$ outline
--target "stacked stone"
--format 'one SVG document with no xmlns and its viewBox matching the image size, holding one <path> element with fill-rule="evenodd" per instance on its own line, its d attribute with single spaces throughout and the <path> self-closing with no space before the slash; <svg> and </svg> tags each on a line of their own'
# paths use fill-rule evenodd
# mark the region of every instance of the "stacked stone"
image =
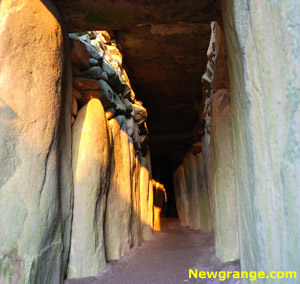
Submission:
<svg viewBox="0 0 300 284">
<path fill-rule="evenodd" d="M 153 225 L 153 197 L 150 155 L 147 143 L 148 131 L 146 123 L 147 112 L 142 103 L 136 100 L 125 70 L 122 66 L 122 56 L 115 41 L 104 31 L 86 33 L 70 34 L 71 46 L 71 56 L 73 72 L 72 134 L 72 158 L 74 182 L 74 209 L 68 277 L 73 278 L 97 275 L 105 268 L 107 261 L 120 258 L 133 246 L 138 246 L 144 240 L 151 236 Z"/>
</svg>

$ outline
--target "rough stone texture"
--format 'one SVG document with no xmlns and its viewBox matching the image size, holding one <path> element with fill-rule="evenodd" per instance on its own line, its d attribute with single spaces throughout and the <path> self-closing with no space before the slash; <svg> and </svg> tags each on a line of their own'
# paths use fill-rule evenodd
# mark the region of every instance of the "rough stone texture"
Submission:
<svg viewBox="0 0 300 284">
<path fill-rule="evenodd" d="M 0 77 L 0 242 L 0 284 L 25 283 L 37 284 L 44 283 L 62 283 L 66 272 L 70 240 L 72 205 L 71 137 L 71 129 L 70 125 L 72 92 L 71 83 L 72 70 L 69 56 L 61 56 L 70 53 L 67 42 L 63 41 L 64 36 L 56 10 L 49 1 L 23 0 L 21 1 L 2 1 L 0 8 L 0 64 L 1 68 Z"/>
<path fill-rule="evenodd" d="M 133 2 L 129 0 L 114 1 L 112 0 L 83 0 L 75 2 L 71 0 L 55 0 L 62 14 L 64 20 L 69 30 L 76 30 L 80 31 L 109 29 L 114 30 L 124 27 L 133 26 L 140 24 L 159 23 L 168 23 L 189 22 L 187 23 L 204 22 L 209 23 L 212 18 L 216 18 L 220 16 L 220 12 L 217 6 L 218 1 L 204 0 L 188 0 L 179 2 L 174 0 L 168 1 L 161 1 L 157 0 L 153 1 L 139 0 Z"/>
<path fill-rule="evenodd" d="M 73 84 L 76 89 L 80 91 L 92 90 L 103 89 L 97 80 L 88 78 L 76 77 L 74 77 L 73 80 Z"/>
<path fill-rule="evenodd" d="M 201 229 L 207 231 L 211 231 L 211 218 L 208 200 L 208 196 L 204 172 L 204 165 L 202 152 L 196 155 L 189 153 L 183 157 L 182 163 L 173 174 L 174 185 L 175 189 L 175 196 L 178 214 L 182 226 L 190 226 L 190 228 L 196 230 Z"/>
<path fill-rule="evenodd" d="M 143 240 L 148 240 L 152 233 L 153 221 L 151 221 L 151 211 L 153 212 L 153 190 L 151 187 L 152 193 L 152 195 L 149 191 L 149 177 L 150 179 L 149 169 L 148 165 L 147 160 L 145 157 L 141 157 L 140 184 L 140 217 L 142 224 L 141 223 L 142 236 Z M 149 208 L 151 203 L 151 198 L 152 200 L 152 209 Z M 153 218 L 153 213 L 152 214 L 152 220 Z M 152 188 L 152 183 L 151 186 Z"/>
<path fill-rule="evenodd" d="M 197 164 L 197 178 L 198 188 L 199 206 L 201 219 L 201 229 L 208 232 L 212 230 L 212 223 L 213 215 L 210 215 L 210 209 L 209 194 L 205 177 L 204 166 L 204 157 L 202 152 L 196 154 Z"/>
<path fill-rule="evenodd" d="M 131 165 L 129 143 L 129 138 L 126 129 L 126 121 L 125 116 L 117 116 L 109 121 L 110 129 L 111 127 L 112 145 L 113 151 L 111 161 L 111 174 L 110 185 L 107 200 L 107 206 L 105 218 L 105 240 L 106 256 L 107 260 L 118 259 L 126 252 L 129 251 L 131 244 L 131 233 L 130 229 L 131 219 Z"/>
<path fill-rule="evenodd" d="M 153 140 L 150 135 L 149 143 L 153 156 L 161 156 L 168 157 L 175 151 L 182 147 L 185 141 L 181 137 L 187 133 L 189 137 L 197 121 L 197 116 L 193 109 L 194 101 L 201 98 L 201 78 L 206 64 L 206 50 L 209 42 L 210 32 L 210 22 L 220 18 L 219 0 L 188 0 L 152 1 L 140 0 L 136 1 L 122 0 L 115 1 L 111 0 L 55 0 L 70 31 L 108 30 L 110 34 L 106 34 L 107 39 L 114 35 L 122 52 L 123 57 L 119 59 L 119 54 L 111 54 L 107 60 L 112 60 L 118 63 L 124 62 L 130 75 L 132 86 L 137 93 L 137 97 L 143 101 L 145 106 L 151 115 L 148 120 L 152 135 L 156 135 Z M 115 53 L 115 40 L 109 40 L 107 47 Z M 199 134 L 204 133 L 203 125 L 199 125 Z M 166 139 L 163 135 L 168 132 L 173 134 Z M 164 113 L 164 123 L 160 122 Z M 102 35 L 104 44 L 106 41 Z M 134 98 L 134 92 L 130 93 Z"/>
<path fill-rule="evenodd" d="M 84 105 L 92 99 L 95 98 L 100 100 L 105 110 L 106 109 L 116 106 L 115 105 L 114 100 L 110 97 L 107 96 L 104 91 L 100 90 L 88 90 L 84 91 L 80 91 L 82 96 L 79 102 L 82 104 L 80 105 Z"/>
<path fill-rule="evenodd" d="M 212 146 L 213 168 L 213 176 L 215 223 L 216 253 L 220 260 L 224 262 L 234 260 L 239 258 L 239 246 L 237 220 L 236 198 L 235 189 L 235 181 L 231 138 L 231 128 L 230 124 L 231 120 L 230 113 L 230 104 L 228 94 L 226 89 L 222 89 L 213 94 L 211 105 L 211 138 Z"/>
<path fill-rule="evenodd" d="M 191 137 L 191 133 L 197 121 L 197 114 L 194 108 L 194 101 L 201 98 L 201 77 L 205 68 L 206 56 L 206 50 L 209 42 L 210 30 L 210 24 L 190 23 L 188 24 L 183 23 L 179 24 L 163 24 L 141 25 L 117 31 L 115 34 L 117 39 L 122 45 L 124 50 L 123 54 L 124 60 L 130 71 L 130 77 L 132 85 L 137 95 L 142 101 L 148 112 L 151 114 L 147 120 L 151 134 L 149 135 L 151 152 L 153 156 L 170 157 L 171 153 L 181 147 L 184 143 L 186 139 Z M 184 139 L 180 138 L 185 135 Z"/>
<path fill-rule="evenodd" d="M 212 156 L 210 138 L 210 134 L 206 131 L 205 130 L 205 134 L 202 138 L 203 155 L 204 165 L 204 171 L 206 184 L 206 188 L 208 195 L 209 208 L 210 212 L 212 229 L 214 230 L 214 208 L 215 206 L 214 201 L 213 180 L 213 179 Z"/>
<path fill-rule="evenodd" d="M 131 161 L 131 181 L 132 195 L 131 228 L 131 233 L 132 247 L 136 247 L 140 245 L 142 241 L 141 228 L 141 220 L 140 216 L 141 212 L 140 205 L 140 172 L 141 168 L 140 157 L 135 155 L 134 145 L 133 142 L 132 138 L 129 138 L 130 143 Z"/>
<path fill-rule="evenodd" d="M 87 49 L 85 45 L 86 44 L 84 44 L 78 40 L 70 39 L 71 47 L 71 56 L 72 64 L 73 64 L 81 70 L 88 69 L 89 67 L 89 62 L 90 54 Z"/>
<path fill-rule="evenodd" d="M 299 93 L 300 77 L 299 52 L 300 48 L 299 1 L 294 0 L 286 1 L 241 1 L 237 3 L 228 0 L 223 3 L 223 19 L 228 51 L 231 94 L 232 130 L 239 220 L 241 255 L 241 270 L 270 272 L 271 270 L 284 271 L 299 271 L 300 263 L 299 253 L 300 249 L 300 197 L 299 193 L 300 179 L 300 154 L 299 150 L 300 140 L 300 98 Z M 280 279 L 265 279 L 262 283 L 282 283 Z M 290 279 L 288 283 L 298 283 L 297 279 Z"/>
<path fill-rule="evenodd" d="M 80 100 L 82 96 L 81 95 L 79 91 L 75 88 L 73 86 L 72 91 L 72 95 L 76 100 Z"/>
<path fill-rule="evenodd" d="M 183 165 L 181 164 L 176 170 L 173 174 L 174 192 L 175 196 L 176 204 L 179 220 L 181 226 L 188 226 L 189 224 L 189 220 L 188 215 L 189 207 L 186 186 Z"/>
<path fill-rule="evenodd" d="M 109 132 L 104 110 L 101 102 L 97 99 L 93 99 L 79 111 L 75 124 L 72 126 L 72 158 L 74 182 L 74 206 L 72 232 L 70 257 L 68 273 L 68 278 L 76 278 L 97 275 L 104 269 L 106 264 L 104 240 L 104 214 L 106 207 L 106 201 L 107 193 L 109 185 L 110 171 L 110 143 Z"/>
</svg>

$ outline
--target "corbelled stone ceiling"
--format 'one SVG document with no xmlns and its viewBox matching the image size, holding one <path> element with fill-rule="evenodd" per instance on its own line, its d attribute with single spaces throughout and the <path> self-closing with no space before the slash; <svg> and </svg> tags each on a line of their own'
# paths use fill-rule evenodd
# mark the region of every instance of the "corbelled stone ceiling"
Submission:
<svg viewBox="0 0 300 284">
<path fill-rule="evenodd" d="M 210 22 L 219 19 L 220 13 L 218 1 L 202 0 L 188 0 L 184 1 L 176 0 L 166 1 L 156 0 L 152 1 L 140 0 L 135 1 L 125 0 L 57 0 L 56 3 L 65 22 L 69 32 L 93 30 L 108 30 L 117 40 L 124 57 L 124 62 L 137 98 L 143 102 L 148 111 L 148 125 L 150 133 L 150 146 L 152 154 L 158 157 L 163 156 L 170 156 L 172 152 L 181 148 L 186 140 L 190 138 L 198 119 L 194 106 L 201 100 L 202 94 L 201 78 L 205 70 L 207 59 L 206 53 L 210 37 Z"/>
</svg>

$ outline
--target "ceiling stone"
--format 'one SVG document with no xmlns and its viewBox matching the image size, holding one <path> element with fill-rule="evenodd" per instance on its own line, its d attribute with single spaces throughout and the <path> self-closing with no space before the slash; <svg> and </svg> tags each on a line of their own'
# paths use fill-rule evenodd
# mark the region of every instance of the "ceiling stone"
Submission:
<svg viewBox="0 0 300 284">
<path fill-rule="evenodd" d="M 195 102 L 201 100 L 202 94 L 201 78 L 204 72 L 207 61 L 206 53 L 210 38 L 210 22 L 219 19 L 220 13 L 217 0 L 121 0 L 55 0 L 57 5 L 69 31 L 107 30 L 116 37 L 123 55 L 124 64 L 137 97 L 143 102 L 148 111 L 149 116 L 147 121 L 150 133 L 150 147 L 153 156 L 170 156 L 172 152 L 178 150 L 190 136 L 198 118 L 194 108 Z"/>
</svg>

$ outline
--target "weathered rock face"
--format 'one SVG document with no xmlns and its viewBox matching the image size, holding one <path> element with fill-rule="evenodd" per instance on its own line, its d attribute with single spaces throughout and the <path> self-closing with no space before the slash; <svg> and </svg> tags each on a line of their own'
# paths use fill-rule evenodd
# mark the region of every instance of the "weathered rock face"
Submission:
<svg viewBox="0 0 300 284">
<path fill-rule="evenodd" d="M 204 22 L 209 23 L 212 18 L 216 18 L 220 16 L 220 12 L 217 7 L 218 1 L 204 0 L 188 0 L 179 2 L 174 0 L 168 1 L 151 1 L 141 0 L 132 2 L 128 0 L 115 1 L 111 0 L 98 0 L 94 1 L 88 0 L 83 1 L 61 0 L 55 0 L 62 14 L 64 20 L 69 30 L 85 31 L 90 30 L 100 30 L 104 29 L 115 30 L 123 27 L 134 26 L 143 23 L 169 23 L 167 24 L 182 22 L 193 23 Z"/>
<path fill-rule="evenodd" d="M 140 159 L 139 157 L 135 155 L 134 150 L 133 140 L 130 138 L 129 139 L 131 155 L 131 180 L 132 198 L 131 221 L 131 238 L 132 246 L 135 247 L 140 245 L 142 241 L 141 228 L 140 207 L 141 209 L 140 202 L 140 172 L 141 168 Z"/>
<path fill-rule="evenodd" d="M 213 178 L 215 221 L 216 255 L 224 262 L 234 260 L 239 258 L 239 246 L 237 220 L 235 181 L 231 140 L 230 111 L 230 106 L 228 94 L 226 89 L 219 89 L 213 96 L 211 106 L 212 110 L 211 117 L 211 138 L 212 146 L 213 168 Z"/>
<path fill-rule="evenodd" d="M 299 94 L 300 76 L 299 53 L 300 36 L 299 21 L 299 1 L 243 1 L 236 5 L 235 1 L 224 1 L 223 10 L 223 18 L 229 57 L 229 68 L 231 92 L 232 127 L 233 150 L 235 167 L 241 249 L 241 270 L 258 271 L 262 270 L 268 273 L 272 270 L 283 271 L 299 271 L 300 231 L 299 221 L 300 217 L 299 175 L 300 113 Z M 277 283 L 276 280 L 265 279 L 264 283 Z M 290 279 L 289 283 L 297 283 L 297 279 Z"/>
<path fill-rule="evenodd" d="M 173 175 L 177 208 L 179 218 L 181 225 L 186 226 L 196 230 L 201 229 L 207 231 L 211 230 L 212 217 L 210 214 L 209 204 L 208 199 L 209 201 L 204 172 L 203 156 L 202 153 L 195 154 L 189 153 L 184 156 L 182 164 L 176 170 Z"/>
<path fill-rule="evenodd" d="M 129 251 L 131 244 L 131 233 L 130 229 L 131 219 L 131 166 L 129 142 L 129 138 L 126 129 L 126 121 L 125 116 L 117 116 L 109 121 L 111 132 L 113 153 L 112 154 L 111 176 L 109 190 L 107 200 L 107 206 L 105 218 L 105 238 L 106 256 L 108 260 L 119 259 L 125 252 Z"/>
<path fill-rule="evenodd" d="M 71 66 L 69 59 L 68 43 L 64 42 L 62 29 L 54 7 L 47 1 L 27 0 L 23 1 L 6 1 L 1 3 L 0 12 L 1 25 L 0 34 L 0 63 L 1 67 L 0 80 L 0 244 L 0 282 L 4 284 L 9 283 L 62 283 L 66 272 L 70 240 L 72 205 L 71 135 L 70 117 L 72 92 L 71 85 Z M 28 23 L 30 28 L 24 30 L 24 23 Z"/>
<path fill-rule="evenodd" d="M 149 186 L 151 176 L 149 172 L 149 166 L 145 157 L 141 157 L 140 183 L 140 214 L 141 224 L 142 238 L 147 241 L 150 237 L 152 233 L 153 221 L 153 193 L 152 182 Z"/>
<path fill-rule="evenodd" d="M 111 147 L 107 122 L 102 104 L 98 99 L 93 99 L 79 111 L 75 123 L 72 128 L 72 158 L 74 182 L 74 204 L 71 247 L 68 274 L 68 278 L 76 278 L 97 275 L 106 265 L 104 241 L 104 214 L 106 207 L 106 201 L 109 184 L 110 170 Z"/>
</svg>

